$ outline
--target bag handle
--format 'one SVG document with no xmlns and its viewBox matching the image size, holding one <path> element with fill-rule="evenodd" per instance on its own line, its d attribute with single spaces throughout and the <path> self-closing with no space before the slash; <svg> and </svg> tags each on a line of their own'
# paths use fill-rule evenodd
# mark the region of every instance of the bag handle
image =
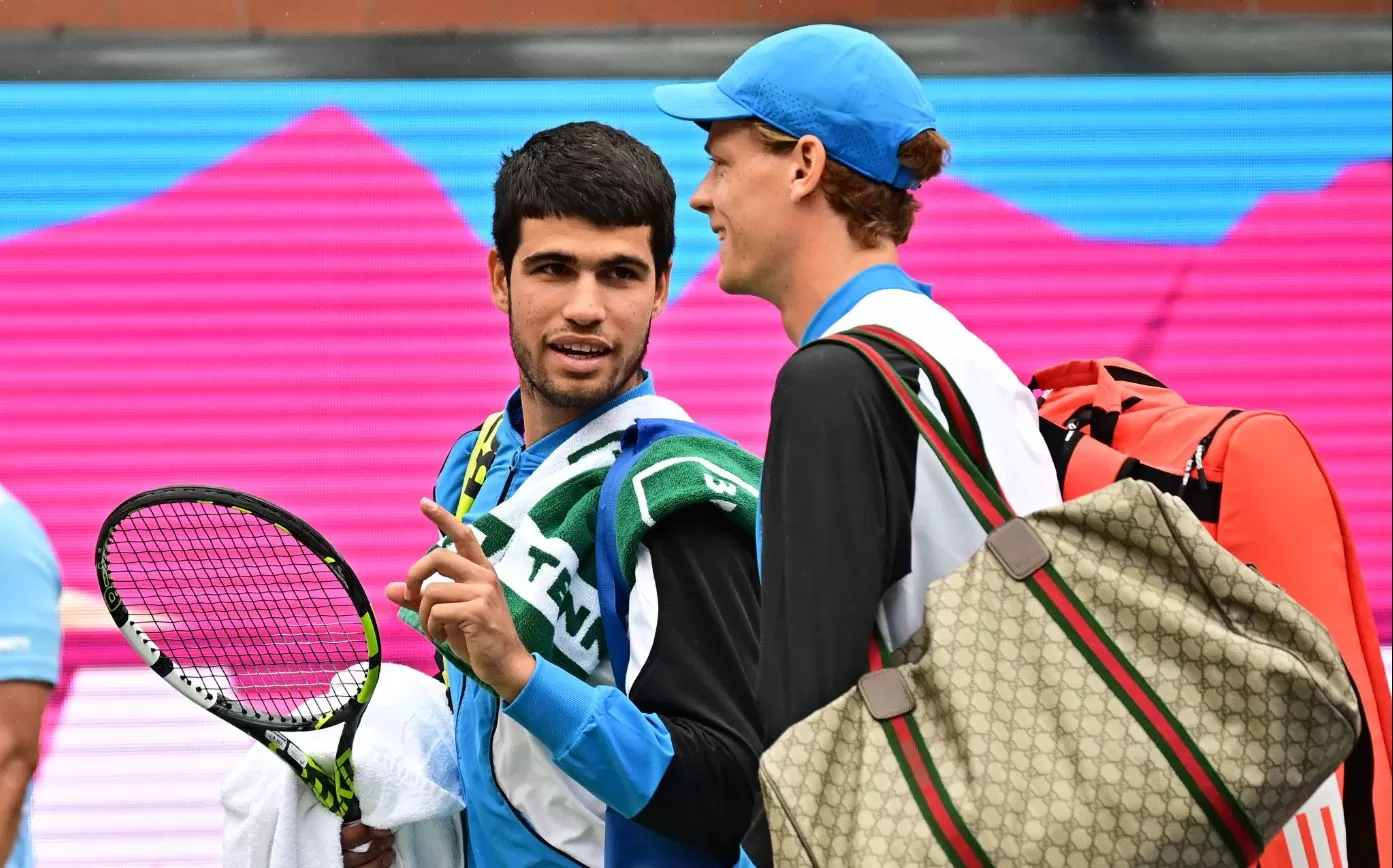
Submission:
<svg viewBox="0 0 1393 868">
<path fill-rule="evenodd" d="M 1169 389 L 1166 385 L 1137 365 L 1122 359 L 1108 358 L 1099 360 L 1079 360 L 1067 362 L 1037 371 L 1029 382 L 1029 389 L 1051 391 L 1066 388 L 1095 385 L 1100 381 L 1105 373 L 1114 380 L 1162 389 Z"/>
<path fill-rule="evenodd" d="M 1094 387 L 1092 403 L 1084 406 L 1088 409 L 1087 425 L 1092 438 L 1110 446 L 1121 414 L 1143 399 L 1132 386 L 1138 386 L 1167 390 L 1167 386 L 1137 366 L 1120 358 L 1088 361 L 1073 361 L 1039 371 L 1030 379 L 1029 388 L 1051 392 L 1061 389 L 1090 386 Z"/>
</svg>

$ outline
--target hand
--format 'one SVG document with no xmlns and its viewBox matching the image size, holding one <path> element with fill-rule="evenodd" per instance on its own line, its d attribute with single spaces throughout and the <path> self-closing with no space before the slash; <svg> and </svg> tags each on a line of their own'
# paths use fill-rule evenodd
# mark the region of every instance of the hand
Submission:
<svg viewBox="0 0 1393 868">
<path fill-rule="evenodd" d="M 407 572 L 407 581 L 388 584 L 387 597 L 398 606 L 416 608 L 423 628 L 433 640 L 446 642 L 503 700 L 511 702 L 521 692 L 535 669 L 535 660 L 518 637 L 500 581 L 472 531 L 447 510 L 424 498 L 420 509 L 454 545 L 454 551 L 438 547 L 416 562 Z M 436 575 L 449 581 L 434 582 L 422 589 L 422 582 Z"/>
<path fill-rule="evenodd" d="M 358 823 L 343 825 L 341 833 L 342 856 L 345 868 L 388 868 L 395 863 L 395 855 L 393 850 L 394 838 L 391 832 L 372 828 Z M 355 853 L 354 849 L 366 843 L 370 844 L 365 851 Z"/>
</svg>

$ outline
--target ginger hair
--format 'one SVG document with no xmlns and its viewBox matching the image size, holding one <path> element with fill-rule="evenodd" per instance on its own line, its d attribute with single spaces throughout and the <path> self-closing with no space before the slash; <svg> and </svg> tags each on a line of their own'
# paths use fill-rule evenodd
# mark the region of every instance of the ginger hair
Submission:
<svg viewBox="0 0 1393 868">
<path fill-rule="evenodd" d="M 888 238 L 897 246 L 907 242 L 920 202 L 909 192 L 869 178 L 829 157 L 820 186 L 831 208 L 846 220 L 849 234 L 861 247 L 872 248 Z M 924 130 L 908 141 L 897 151 L 900 160 L 921 184 L 940 174 L 949 159 L 950 145 L 936 130 Z M 763 122 L 757 121 L 751 123 L 756 137 L 768 151 L 787 154 L 795 146 L 797 139 Z"/>
</svg>

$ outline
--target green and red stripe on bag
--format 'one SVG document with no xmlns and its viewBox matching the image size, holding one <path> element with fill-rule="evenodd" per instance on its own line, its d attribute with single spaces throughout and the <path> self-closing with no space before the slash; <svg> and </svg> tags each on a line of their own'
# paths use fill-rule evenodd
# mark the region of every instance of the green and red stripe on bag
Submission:
<svg viewBox="0 0 1393 868">
<path fill-rule="evenodd" d="M 869 671 L 853 689 L 790 728 L 762 757 L 760 775 L 777 866 L 1140 866 L 1247 865 L 1353 749 L 1361 730 L 1358 700 L 1331 637 L 1308 612 L 1216 543 L 1181 501 L 1142 481 L 1128 480 L 1027 517 L 1015 517 L 992 476 L 972 410 L 945 370 L 923 350 L 889 328 L 869 327 L 824 338 L 856 349 L 882 374 L 988 534 L 985 543 L 967 564 L 929 588 L 923 628 L 896 652 L 872 638 Z M 887 360 L 886 351 L 912 357 L 934 389 L 947 429 Z"/>
</svg>

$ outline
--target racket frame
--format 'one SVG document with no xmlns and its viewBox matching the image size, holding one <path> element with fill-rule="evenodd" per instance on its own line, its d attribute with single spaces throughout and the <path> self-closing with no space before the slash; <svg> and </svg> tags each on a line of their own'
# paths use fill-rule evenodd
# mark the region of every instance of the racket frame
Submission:
<svg viewBox="0 0 1393 868">
<path fill-rule="evenodd" d="M 95 552 L 98 580 L 107 610 L 126 641 L 155 673 L 186 698 L 255 739 L 287 763 L 310 788 L 322 805 L 348 823 L 359 822 L 361 812 L 352 773 L 352 743 L 363 713 L 377 685 L 381 664 L 380 638 L 375 616 L 363 586 L 344 559 L 322 535 L 296 516 L 266 500 L 237 490 L 199 486 L 170 486 L 146 491 L 128 498 L 112 511 L 101 527 Z M 114 529 L 133 513 L 154 506 L 191 502 L 224 507 L 245 513 L 273 525 L 297 541 L 323 562 L 343 587 L 360 618 L 368 654 L 362 687 L 344 705 L 312 722 L 254 710 L 231 697 L 194 683 L 148 634 L 136 626 L 109 573 L 107 551 Z M 326 769 L 302 750 L 284 733 L 315 731 L 343 724 L 332 768 Z"/>
</svg>

